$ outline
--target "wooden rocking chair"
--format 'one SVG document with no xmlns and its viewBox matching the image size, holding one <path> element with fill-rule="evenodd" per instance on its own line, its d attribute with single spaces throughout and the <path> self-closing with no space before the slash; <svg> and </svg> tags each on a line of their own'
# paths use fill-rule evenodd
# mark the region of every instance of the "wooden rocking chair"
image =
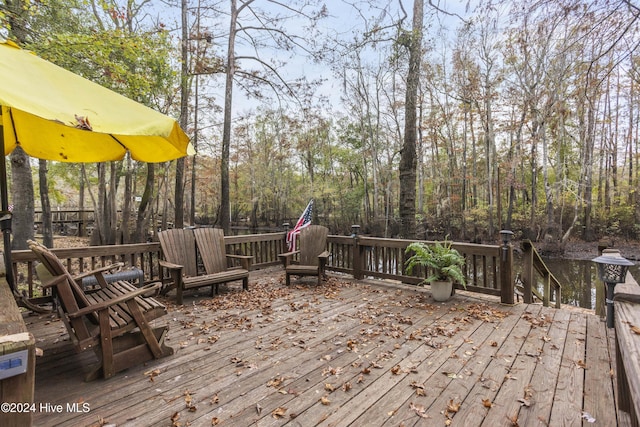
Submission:
<svg viewBox="0 0 640 427">
<path fill-rule="evenodd" d="M 311 225 L 301 230 L 299 237 L 299 250 L 278 255 L 285 269 L 286 277 L 286 285 L 290 286 L 290 275 L 303 276 L 318 276 L 318 286 L 325 275 L 325 266 L 330 253 L 326 250 L 326 246 L 328 231 L 326 227 L 318 225 Z M 294 255 L 299 254 L 299 263 L 294 264 Z"/>
<path fill-rule="evenodd" d="M 34 241 L 29 241 L 29 246 L 46 268 L 50 276 L 41 278 L 44 288 L 51 287 L 58 302 L 59 312 L 77 352 L 93 349 L 100 361 L 85 378 L 86 382 L 95 379 L 101 375 L 105 378 L 112 377 L 115 373 L 155 358 L 159 358 L 173 354 L 173 349 L 164 345 L 164 339 L 169 326 L 152 328 L 149 322 L 163 316 L 167 313 L 166 307 L 153 298 L 144 295 L 157 292 L 161 284 L 157 283 L 138 288 L 125 281 L 105 282 L 102 272 L 114 266 L 107 267 L 92 271 L 101 288 L 91 292 L 85 292 L 80 281 L 82 277 L 74 278 L 55 255 L 44 246 Z"/>
</svg>

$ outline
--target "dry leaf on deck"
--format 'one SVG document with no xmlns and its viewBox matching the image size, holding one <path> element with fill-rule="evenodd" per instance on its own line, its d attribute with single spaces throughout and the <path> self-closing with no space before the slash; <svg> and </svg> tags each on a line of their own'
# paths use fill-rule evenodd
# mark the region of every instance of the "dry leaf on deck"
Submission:
<svg viewBox="0 0 640 427">
<path fill-rule="evenodd" d="M 518 420 L 518 419 L 517 415 L 516 415 L 509 417 L 508 415 L 507 418 L 511 423 L 511 426 L 514 427 L 519 427 Z"/>
<path fill-rule="evenodd" d="M 596 421 L 596 420 L 593 416 L 586 412 L 582 412 L 582 418 L 588 422 L 589 423 L 595 423 Z"/>
<path fill-rule="evenodd" d="M 283 418 L 287 410 L 287 408 L 282 407 L 278 407 L 272 412 L 272 416 L 277 419 L 278 418 Z"/>
<path fill-rule="evenodd" d="M 491 403 L 490 399 L 482 399 L 483 406 L 487 408 L 491 408 L 492 406 L 492 401 Z"/>
<path fill-rule="evenodd" d="M 280 386 L 281 386 L 284 381 L 285 380 L 281 377 L 276 377 L 278 378 L 274 378 L 268 381 L 267 386 L 268 387 L 272 387 L 276 388 Z"/>
<path fill-rule="evenodd" d="M 175 412 L 171 417 L 172 426 L 175 427 L 176 427 L 181 425 L 178 421 L 180 417 L 180 413 L 179 412 Z"/>
<path fill-rule="evenodd" d="M 454 402 L 453 399 L 449 401 L 446 411 L 450 413 L 457 413 L 459 410 L 461 404 L 458 402 Z"/>
<path fill-rule="evenodd" d="M 332 402 L 326 397 L 328 396 L 322 396 L 320 400 L 320 402 L 324 405 L 328 405 Z"/>
<path fill-rule="evenodd" d="M 417 405 L 412 402 L 410 402 L 410 409 L 414 411 L 416 414 L 422 418 L 428 418 L 425 407 L 422 405 Z"/>
<path fill-rule="evenodd" d="M 640 327 L 634 325 L 630 325 L 631 330 L 636 334 L 640 334 Z"/>
</svg>

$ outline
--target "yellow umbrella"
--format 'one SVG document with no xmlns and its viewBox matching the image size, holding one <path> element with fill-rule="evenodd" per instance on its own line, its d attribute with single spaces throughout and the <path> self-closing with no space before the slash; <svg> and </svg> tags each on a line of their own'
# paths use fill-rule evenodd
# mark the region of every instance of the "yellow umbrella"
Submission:
<svg viewBox="0 0 640 427">
<path fill-rule="evenodd" d="M 134 160 L 150 162 L 163 162 L 196 153 L 186 135 L 174 119 L 103 87 L 41 58 L 11 42 L 0 42 L 0 97 L 1 115 L 0 146 L 0 153 L 9 154 L 18 144 L 29 156 L 50 160 L 69 162 L 102 162 L 122 159 L 128 150 Z M 1 208 L 6 213 L 8 206 L 7 198 L 5 162 L 0 163 Z M 8 242 L 8 221 L 4 221 L 2 227 L 5 234 L 5 257 L 10 253 Z M 10 259 L 5 258 L 9 282 L 13 286 Z"/>
<path fill-rule="evenodd" d="M 175 120 L 167 116 L 40 58 L 10 42 L 0 43 L 0 101 L 5 142 L 5 154 L 10 153 L 18 144 L 30 156 L 50 160 L 73 162 L 102 162 L 122 159 L 127 151 L 131 152 L 132 159 L 149 162 L 158 162 L 172 160 L 195 152 L 187 137 Z"/>
</svg>

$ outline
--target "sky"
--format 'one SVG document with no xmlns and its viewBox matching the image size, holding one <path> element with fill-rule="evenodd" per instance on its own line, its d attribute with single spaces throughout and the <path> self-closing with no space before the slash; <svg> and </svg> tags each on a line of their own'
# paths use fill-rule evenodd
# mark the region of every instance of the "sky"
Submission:
<svg viewBox="0 0 640 427">
<path fill-rule="evenodd" d="M 398 1 L 391 1 L 390 15 L 380 9 L 370 9 L 370 0 L 351 0 L 362 10 L 358 13 L 355 8 L 341 0 L 333 0 L 326 3 L 328 17 L 320 21 L 318 25 L 323 31 L 334 35 L 348 41 L 353 41 L 356 35 L 361 35 L 365 27 L 363 22 L 365 18 L 370 22 L 383 16 L 387 22 L 400 13 Z M 329 65 L 317 63 L 302 54 L 291 57 L 288 52 L 281 52 L 282 58 L 288 64 L 278 70 L 284 74 L 291 80 L 305 75 L 308 80 L 321 79 L 326 80 L 318 91 L 317 95 L 327 96 L 332 106 L 339 108 L 342 82 L 337 80 Z M 234 92 L 234 114 L 250 111 L 260 106 L 258 102 L 247 97 L 246 94 L 236 88 Z M 466 2 L 446 2 L 445 7 L 452 13 L 464 14 Z M 443 14 L 438 14 L 442 24 L 455 28 L 460 19 Z M 409 15 L 406 19 L 405 27 L 409 28 L 411 24 L 412 1 L 404 0 L 404 6 Z M 218 51 L 223 55 L 226 50 L 226 37 L 214 38 L 218 43 Z M 371 62 L 375 64 L 379 61 L 380 55 L 379 51 L 371 50 L 368 55 Z M 278 59 L 279 52 L 264 51 L 260 54 L 266 59 Z M 425 22 L 430 19 L 433 9 L 426 2 L 425 11 Z M 238 42 L 237 49 L 237 54 L 254 55 L 252 51 L 244 50 Z M 265 0 L 257 0 L 254 4 L 259 6 L 268 5 Z M 215 29 L 226 28 L 228 21 L 217 25 Z M 219 85 L 224 79 L 216 79 L 214 84 Z M 222 104 L 221 92 L 217 103 Z M 430 26 L 428 33 L 432 31 L 436 24 Z M 296 25 L 294 21 L 286 25 Z M 425 38 L 432 36 L 426 33 Z"/>
</svg>

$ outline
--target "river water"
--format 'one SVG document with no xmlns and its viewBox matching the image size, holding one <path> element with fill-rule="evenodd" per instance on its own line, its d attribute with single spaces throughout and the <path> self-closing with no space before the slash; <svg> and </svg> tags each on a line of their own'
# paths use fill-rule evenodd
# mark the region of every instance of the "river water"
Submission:
<svg viewBox="0 0 640 427">
<path fill-rule="evenodd" d="M 589 260 L 544 259 L 549 269 L 562 285 L 562 294 L 561 303 L 594 310 L 596 302 L 596 287 L 604 287 L 603 283 L 598 279 L 596 264 Z M 636 280 L 640 280 L 640 266 L 636 264 L 630 267 L 630 271 Z M 538 289 L 542 292 L 542 283 L 538 283 Z M 516 267 L 516 272 L 521 271 L 521 267 Z"/>
</svg>

